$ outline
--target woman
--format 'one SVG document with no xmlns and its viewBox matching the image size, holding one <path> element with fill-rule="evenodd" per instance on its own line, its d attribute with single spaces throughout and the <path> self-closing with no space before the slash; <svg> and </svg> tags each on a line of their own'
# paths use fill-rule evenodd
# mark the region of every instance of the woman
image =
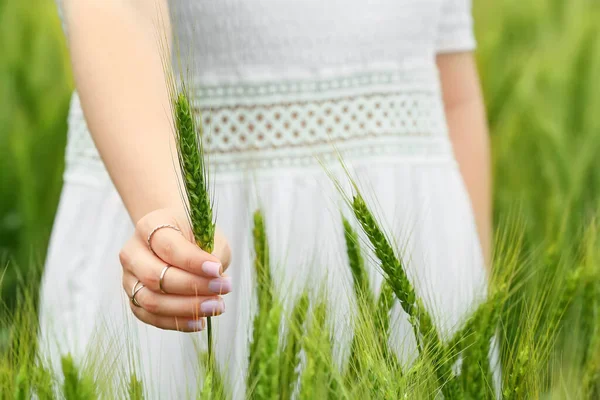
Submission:
<svg viewBox="0 0 600 400">
<path fill-rule="evenodd" d="M 218 0 L 158 0 L 61 0 L 77 89 L 72 101 L 64 188 L 53 232 L 44 278 L 41 324 L 43 343 L 51 360 L 58 366 L 59 355 L 70 351 L 77 359 L 135 364 L 152 393 L 160 397 L 191 395 L 197 385 L 197 346 L 204 346 L 204 335 L 193 333 L 206 327 L 203 316 L 216 314 L 216 356 L 229 370 L 237 395 L 242 393 L 252 310 L 251 215 L 259 206 L 265 213 L 275 275 L 286 302 L 305 287 L 326 287 L 341 348 L 348 341 L 351 291 L 338 210 L 344 206 L 319 160 L 340 180 L 345 180 L 334 149 L 339 150 L 370 201 L 403 252 L 409 274 L 444 334 L 451 332 L 485 292 L 485 255 L 490 251 L 490 177 L 486 121 L 472 51 L 475 47 L 469 0 L 380 0 L 373 2 L 353 0 Z M 175 36 L 205 124 L 210 129 L 209 147 L 219 230 L 214 254 L 207 254 L 192 245 L 173 162 L 172 123 L 161 58 L 159 24 Z M 393 334 L 399 356 L 410 361 L 415 346 L 405 314 L 397 306 Z M 382 279 L 370 265 L 377 288 Z"/>
</svg>

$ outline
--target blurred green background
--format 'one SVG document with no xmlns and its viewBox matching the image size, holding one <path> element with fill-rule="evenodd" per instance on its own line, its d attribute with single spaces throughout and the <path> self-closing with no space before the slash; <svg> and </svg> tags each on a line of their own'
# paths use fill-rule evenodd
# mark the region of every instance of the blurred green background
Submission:
<svg viewBox="0 0 600 400">
<path fill-rule="evenodd" d="M 563 251 L 568 240 L 581 232 L 600 207 L 600 45 L 600 2 L 591 0 L 504 0 L 497 2 L 474 0 L 474 13 L 479 46 L 477 54 L 487 104 L 492 135 L 495 180 L 496 220 L 501 224 L 506 216 L 517 215 L 524 223 L 522 233 L 528 246 L 550 248 L 549 253 Z M 2 296 L 10 304 L 18 278 L 36 279 L 36 274 L 28 275 L 28 270 L 40 271 L 61 187 L 69 94 L 73 85 L 68 63 L 68 55 L 53 0 L 0 0 L 0 265 L 3 269 Z"/>
<path fill-rule="evenodd" d="M 0 267 L 4 276 L 2 280 L 2 298 L 10 303 L 14 300 L 16 282 L 20 274 L 23 279 L 36 279 L 37 274 L 29 275 L 28 271 L 38 271 L 44 260 L 46 247 L 58 201 L 62 183 L 61 178 L 66 137 L 66 119 L 72 82 L 65 43 L 57 14 L 55 3 L 51 0 L 0 0 Z"/>
</svg>

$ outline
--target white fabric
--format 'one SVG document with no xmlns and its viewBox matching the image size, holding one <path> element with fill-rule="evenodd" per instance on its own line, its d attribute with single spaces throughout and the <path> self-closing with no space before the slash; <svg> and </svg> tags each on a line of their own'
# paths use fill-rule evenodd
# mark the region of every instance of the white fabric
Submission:
<svg viewBox="0 0 600 400">
<path fill-rule="evenodd" d="M 235 291 L 225 297 L 227 313 L 215 319 L 217 356 L 223 366 L 227 365 L 238 397 L 242 394 L 253 305 L 251 241 L 251 215 L 258 206 L 264 209 L 278 286 L 288 302 L 307 285 L 315 290 L 322 285 L 328 289 L 339 348 L 351 338 L 352 291 L 341 229 L 340 209 L 352 219 L 332 182 L 316 159 L 320 159 L 348 189 L 347 181 L 336 160 L 336 151 L 340 151 L 371 205 L 404 256 L 409 275 L 447 336 L 485 294 L 485 274 L 471 206 L 449 143 L 435 60 L 437 52 L 466 51 L 474 48 L 468 0 L 288 0 L 170 0 L 171 12 L 183 60 L 190 60 L 197 103 L 209 132 L 207 146 L 213 167 L 218 221 L 233 249 L 231 273 Z M 178 398 L 195 392 L 197 371 L 196 348 L 204 346 L 205 335 L 167 332 L 138 323 L 131 315 L 121 285 L 121 270 L 117 255 L 134 228 L 102 164 L 88 132 L 76 93 L 70 111 L 65 185 L 50 244 L 41 303 L 42 344 L 57 367 L 59 352 L 71 351 L 80 359 L 115 359 L 124 366 L 134 363 L 143 371 L 143 381 L 151 386 L 151 397 Z M 416 347 L 405 314 L 396 306 L 394 322 L 394 344 L 403 360 L 413 359 Z M 374 262 L 369 262 L 375 291 L 381 282 Z"/>
</svg>

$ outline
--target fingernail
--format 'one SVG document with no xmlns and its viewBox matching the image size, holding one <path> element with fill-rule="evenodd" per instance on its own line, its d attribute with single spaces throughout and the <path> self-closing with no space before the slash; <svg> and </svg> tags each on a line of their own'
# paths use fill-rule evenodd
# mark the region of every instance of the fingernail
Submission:
<svg viewBox="0 0 600 400">
<path fill-rule="evenodd" d="M 231 292 L 232 288 L 232 283 L 230 277 L 222 277 L 220 278 L 214 279 L 209 282 L 208 287 L 211 292 L 218 294 L 225 294 Z"/>
<path fill-rule="evenodd" d="M 192 320 L 188 321 L 188 325 L 189 329 L 196 331 L 201 331 L 205 329 L 205 321 L 204 319 L 201 319 L 197 320 Z"/>
<path fill-rule="evenodd" d="M 202 269 L 205 274 L 209 276 L 218 278 L 221 276 L 222 272 L 222 266 L 220 263 L 211 261 L 205 261 L 202 265 Z"/>
<path fill-rule="evenodd" d="M 225 310 L 225 305 L 222 299 L 218 299 L 220 300 L 208 300 L 202 303 L 200 307 L 201 312 L 207 315 L 215 315 L 223 313 Z"/>
</svg>

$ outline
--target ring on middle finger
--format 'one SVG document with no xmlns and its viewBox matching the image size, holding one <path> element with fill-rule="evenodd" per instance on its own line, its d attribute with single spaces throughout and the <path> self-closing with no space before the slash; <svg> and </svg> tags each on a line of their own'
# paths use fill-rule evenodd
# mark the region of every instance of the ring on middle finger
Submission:
<svg viewBox="0 0 600 400">
<path fill-rule="evenodd" d="M 162 293 L 167 294 L 167 293 L 164 289 L 164 278 L 167 271 L 171 266 L 170 265 L 166 265 L 162 270 L 160 274 L 159 281 L 159 288 Z"/>
</svg>

